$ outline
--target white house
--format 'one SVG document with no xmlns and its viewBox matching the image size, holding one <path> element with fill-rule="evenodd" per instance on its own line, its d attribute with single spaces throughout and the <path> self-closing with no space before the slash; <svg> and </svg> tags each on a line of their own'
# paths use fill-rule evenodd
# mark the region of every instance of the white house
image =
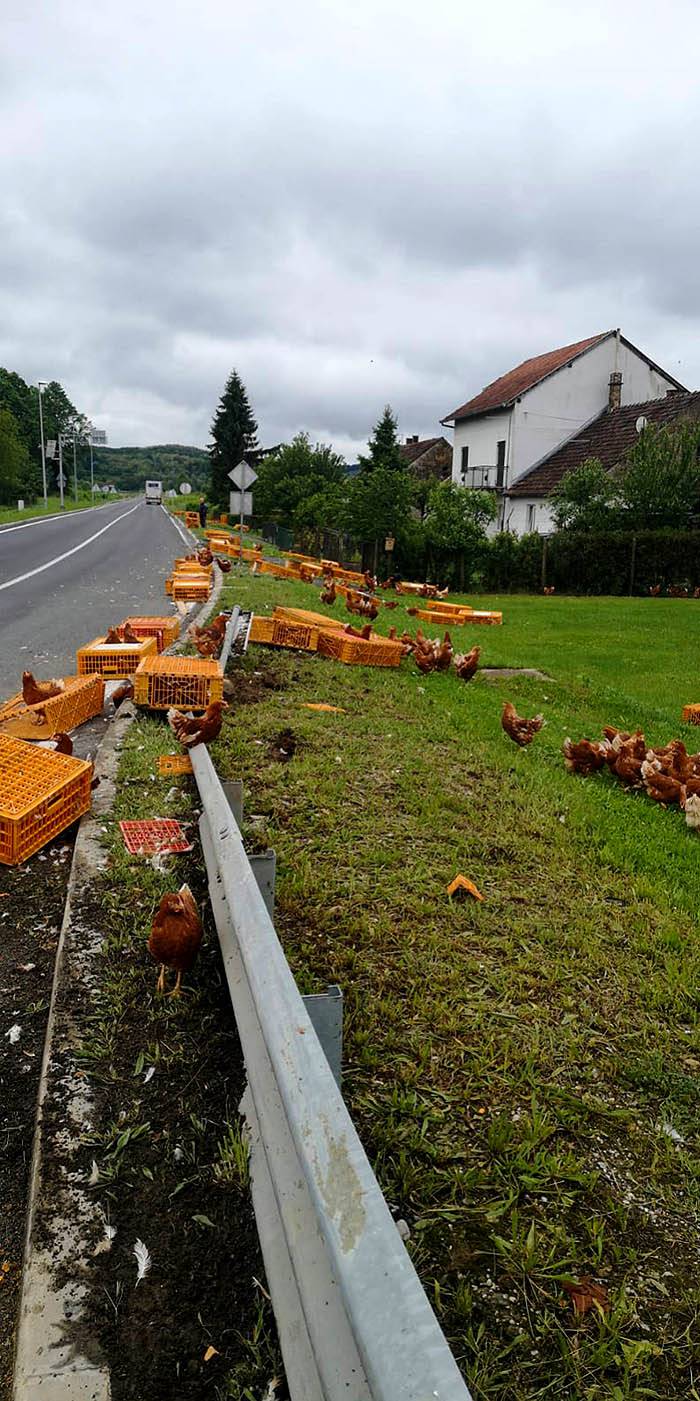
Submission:
<svg viewBox="0 0 700 1401">
<path fill-rule="evenodd" d="M 459 484 L 496 491 L 501 499 L 501 509 L 493 530 L 546 532 L 552 524 L 548 503 L 540 494 L 510 496 L 510 490 L 533 468 L 607 409 L 662 398 L 685 387 L 622 336 L 618 328 L 535 357 L 503 375 L 441 421 L 454 424 L 452 479 Z"/>
</svg>

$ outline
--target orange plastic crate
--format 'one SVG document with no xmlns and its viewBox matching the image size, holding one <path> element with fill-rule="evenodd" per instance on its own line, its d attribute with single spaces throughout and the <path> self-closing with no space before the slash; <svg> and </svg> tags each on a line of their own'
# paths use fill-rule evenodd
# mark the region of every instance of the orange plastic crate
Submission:
<svg viewBox="0 0 700 1401">
<path fill-rule="evenodd" d="M 68 827 L 90 808 L 91 800 L 92 763 L 59 754 L 0 733 L 0 864 L 19 865 Z"/>
<path fill-rule="evenodd" d="M 446 610 L 430 611 L 426 608 L 416 610 L 415 616 L 422 621 L 426 621 L 436 626 L 450 625 L 455 626 L 461 626 L 473 621 L 473 612 L 451 611 Z"/>
<path fill-rule="evenodd" d="M 445 613 L 450 613 L 455 614 L 462 613 L 466 613 L 470 614 L 474 611 L 472 606 L 453 603 L 443 600 L 427 600 L 424 607 L 429 611 L 436 614 Z"/>
<path fill-rule="evenodd" d="M 210 659 L 161 655 L 146 657 L 139 666 L 134 678 L 134 703 L 154 709 L 168 709 L 172 707 L 195 710 L 205 710 L 211 702 L 223 699 L 223 672 L 218 662 Z"/>
<path fill-rule="evenodd" d="M 139 637 L 154 637 L 159 652 L 174 644 L 180 634 L 180 621 L 174 614 L 165 616 L 131 616 L 125 619 L 118 629 L 121 635 L 127 623 Z"/>
<path fill-rule="evenodd" d="M 172 598 L 176 601 L 192 602 L 197 601 L 204 601 L 209 597 L 210 589 L 209 585 L 197 583 L 187 583 L 176 581 L 173 582 L 171 594 Z"/>
<path fill-rule="evenodd" d="M 137 643 L 106 644 L 103 638 L 94 639 L 90 644 L 78 650 L 76 654 L 78 674 L 82 676 L 97 673 L 109 679 L 123 679 L 133 675 L 141 661 L 150 654 L 157 652 L 156 639 L 148 636 Z"/>
<path fill-rule="evenodd" d="M 197 528 L 200 524 L 198 511 L 185 511 L 185 525 L 189 528 Z"/>
<path fill-rule="evenodd" d="M 696 725 L 700 725 L 700 703 L 692 703 L 683 707 L 682 718 L 684 722 Z"/>
<path fill-rule="evenodd" d="M 165 754 L 158 757 L 158 771 L 161 776 L 188 774 L 192 772 L 192 762 L 189 754 Z"/>
<path fill-rule="evenodd" d="M 502 625 L 503 615 L 501 611 L 483 611 L 473 610 L 470 614 L 465 616 L 464 621 L 465 625 L 475 624 L 492 625 Z"/>
<path fill-rule="evenodd" d="M 27 706 L 20 692 L 0 707 L 0 730 L 23 739 L 42 739 L 49 738 L 59 732 L 68 732 L 102 712 L 104 701 L 104 679 L 99 673 L 88 676 L 63 677 L 66 688 L 61 694 L 37 705 Z"/>
<path fill-rule="evenodd" d="M 274 608 L 273 618 L 283 622 L 309 625 L 313 627 L 334 628 L 342 629 L 345 625 L 343 620 L 334 618 L 309 610 L 290 608 L 279 605 Z"/>
<path fill-rule="evenodd" d="M 319 654 L 335 659 L 347 664 L 387 667 L 399 667 L 404 652 L 400 643 L 384 639 L 358 639 L 337 630 L 322 630 L 319 636 L 318 645 Z"/>
</svg>

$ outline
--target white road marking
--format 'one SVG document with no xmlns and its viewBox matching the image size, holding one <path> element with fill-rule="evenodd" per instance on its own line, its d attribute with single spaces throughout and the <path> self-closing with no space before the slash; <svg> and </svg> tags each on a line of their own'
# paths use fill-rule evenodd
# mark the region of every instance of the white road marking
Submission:
<svg viewBox="0 0 700 1401">
<path fill-rule="evenodd" d="M 24 523 L 0 527 L 0 535 L 28 528 L 32 526 L 53 521 L 70 519 L 71 517 L 78 516 L 92 510 L 104 509 L 108 505 L 113 503 L 103 503 L 98 507 L 91 507 L 81 508 L 77 510 L 64 512 L 47 516 L 36 517 Z"/>
<path fill-rule="evenodd" d="M 192 542 L 187 536 L 180 524 L 173 515 L 169 512 L 165 506 L 161 502 L 161 508 L 170 522 L 173 524 L 183 540 L 186 546 L 190 547 Z"/>
<path fill-rule="evenodd" d="M 76 546 L 40 566 L 12 579 L 0 584 L 0 591 L 16 585 L 54 566 L 78 552 L 101 536 L 107 531 L 138 509 L 142 502 L 138 503 Z"/>
</svg>

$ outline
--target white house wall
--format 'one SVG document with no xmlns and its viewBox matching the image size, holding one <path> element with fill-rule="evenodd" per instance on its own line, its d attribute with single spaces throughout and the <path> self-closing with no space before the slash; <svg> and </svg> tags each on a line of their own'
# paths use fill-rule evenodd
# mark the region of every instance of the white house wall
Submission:
<svg viewBox="0 0 700 1401">
<path fill-rule="evenodd" d="M 554 529 L 552 514 L 546 498 L 507 498 L 504 504 L 504 516 L 502 529 L 518 535 L 535 532 L 542 534 L 548 533 Z"/>
<path fill-rule="evenodd" d="M 452 479 L 460 485 L 462 482 L 461 471 L 462 447 L 469 446 L 469 468 L 488 466 L 493 466 L 493 482 L 495 486 L 495 471 L 497 460 L 497 443 L 503 439 L 506 443 L 506 464 L 508 460 L 509 440 L 509 425 L 511 417 L 511 409 L 494 414 L 467 420 L 455 424 L 453 450 Z"/>
</svg>

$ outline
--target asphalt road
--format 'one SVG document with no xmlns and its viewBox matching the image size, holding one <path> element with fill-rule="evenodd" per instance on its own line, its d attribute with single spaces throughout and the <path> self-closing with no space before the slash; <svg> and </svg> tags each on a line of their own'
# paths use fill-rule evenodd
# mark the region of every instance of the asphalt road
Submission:
<svg viewBox="0 0 700 1401">
<path fill-rule="evenodd" d="M 172 607 L 164 592 L 164 581 L 174 558 L 184 552 L 184 541 L 172 520 L 159 506 L 145 504 L 143 499 L 127 499 L 87 511 L 0 528 L 0 700 L 19 690 L 22 671 L 28 667 L 40 678 L 75 674 L 75 651 L 129 614 L 170 614 Z"/>
</svg>

